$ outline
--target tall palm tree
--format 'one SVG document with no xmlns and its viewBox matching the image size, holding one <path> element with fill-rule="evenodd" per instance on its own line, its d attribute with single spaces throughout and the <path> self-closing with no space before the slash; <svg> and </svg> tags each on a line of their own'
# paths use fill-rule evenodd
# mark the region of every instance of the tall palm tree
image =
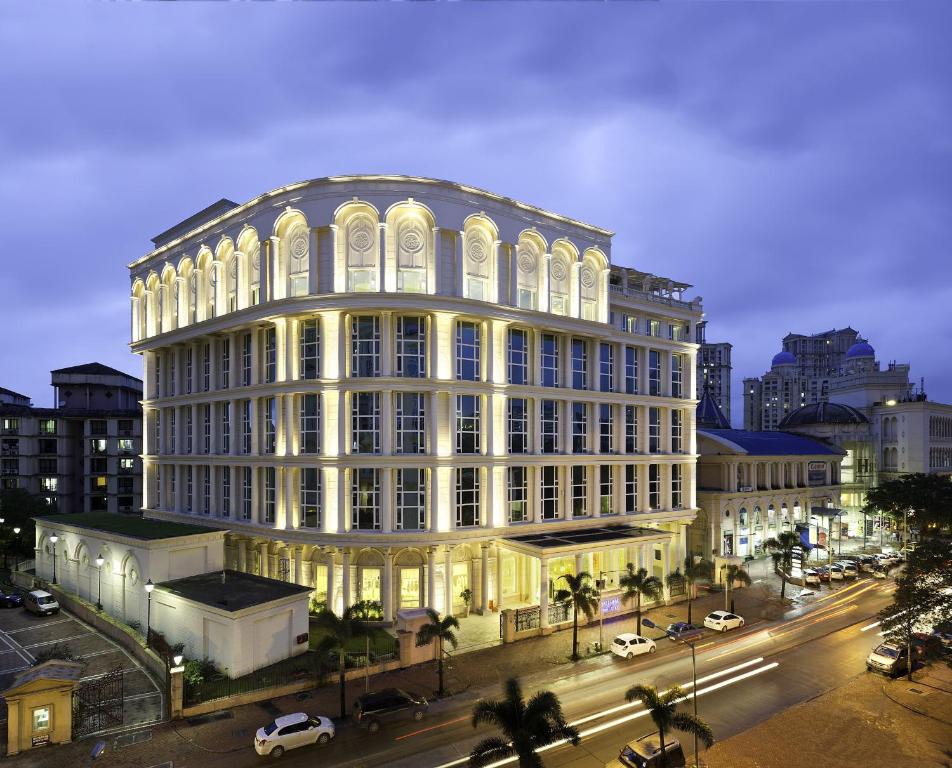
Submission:
<svg viewBox="0 0 952 768">
<path fill-rule="evenodd" d="M 713 563 L 703 558 L 694 559 L 696 558 L 690 555 L 685 558 L 684 565 L 684 577 L 688 587 L 688 615 L 687 620 L 689 624 L 692 623 L 692 610 L 693 600 L 696 599 L 696 584 L 700 581 L 710 581 L 713 577 L 713 572 L 714 568 Z"/>
<path fill-rule="evenodd" d="M 775 567 L 780 571 L 782 584 L 781 593 L 781 599 L 784 599 L 787 580 L 792 567 L 794 550 L 801 546 L 800 537 L 795 531 L 783 531 L 777 537 L 767 539 L 764 543 L 764 547 L 771 552 Z"/>
<path fill-rule="evenodd" d="M 347 608 L 339 618 L 333 611 L 326 609 L 317 615 L 314 622 L 316 627 L 322 631 L 324 635 L 316 646 L 316 650 L 323 656 L 329 653 L 336 653 L 338 657 L 339 671 L 340 717 L 344 719 L 347 715 L 346 706 L 346 662 L 345 655 L 354 640 L 368 636 L 371 631 L 369 625 L 356 617 L 353 608 Z"/>
<path fill-rule="evenodd" d="M 554 599 L 558 602 L 571 602 L 573 610 L 573 621 L 572 660 L 577 661 L 579 657 L 578 652 L 578 617 L 579 611 L 583 612 L 588 620 L 592 621 L 597 605 L 598 592 L 591 583 L 592 576 L 588 573 L 583 571 L 575 575 L 569 574 L 562 575 L 560 579 L 566 581 L 567 589 L 559 589 L 555 594 Z"/>
<path fill-rule="evenodd" d="M 703 741 L 706 747 L 710 747 L 714 740 L 712 731 L 709 726 L 695 715 L 676 711 L 677 702 L 686 696 L 679 687 L 675 686 L 660 694 L 653 685 L 640 684 L 630 688 L 624 696 L 628 702 L 640 700 L 658 729 L 661 749 L 661 767 L 668 768 L 667 754 L 664 748 L 666 732 L 676 730 L 691 734 Z"/>
<path fill-rule="evenodd" d="M 421 626 L 416 635 L 416 646 L 430 645 L 434 640 L 438 642 L 438 695 L 442 696 L 444 692 L 444 668 L 443 664 L 444 650 L 444 642 L 450 643 L 455 650 L 458 645 L 458 640 L 453 630 L 459 630 L 459 621 L 450 614 L 441 619 L 439 613 L 431 608 L 427 608 L 426 612 L 429 619 L 428 623 Z"/>
<path fill-rule="evenodd" d="M 735 564 L 730 564 L 726 566 L 725 582 L 725 610 L 729 610 L 732 614 L 734 611 L 734 600 L 733 591 L 736 582 L 740 582 L 743 586 L 750 586 L 752 582 L 748 573 L 743 567 Z M 729 609 L 728 606 L 728 597 L 729 599 Z"/>
<path fill-rule="evenodd" d="M 520 768 L 542 768 L 543 762 L 535 750 L 559 740 L 565 740 L 575 746 L 580 742 L 579 730 L 566 723 L 558 697 L 550 691 L 538 691 L 528 702 L 524 701 L 519 680 L 510 677 L 505 683 L 505 696 L 498 700 L 482 700 L 475 704 L 471 721 L 474 728 L 481 724 L 495 725 L 502 733 L 502 737 L 489 737 L 478 743 L 470 753 L 469 768 L 478 768 L 508 757 L 517 756 Z"/>
<path fill-rule="evenodd" d="M 656 600 L 661 596 L 663 589 L 661 580 L 653 576 L 649 576 L 648 571 L 643 568 L 635 569 L 633 563 L 627 563 L 627 572 L 618 580 L 623 591 L 622 602 L 627 603 L 634 599 L 636 603 L 637 634 L 641 635 L 641 604 L 642 596 L 649 600 Z"/>
</svg>

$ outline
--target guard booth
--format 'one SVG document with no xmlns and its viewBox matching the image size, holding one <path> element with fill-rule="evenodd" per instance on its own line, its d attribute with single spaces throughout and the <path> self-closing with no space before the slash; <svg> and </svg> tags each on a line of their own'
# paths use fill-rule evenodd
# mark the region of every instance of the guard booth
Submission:
<svg viewBox="0 0 952 768">
<path fill-rule="evenodd" d="M 13 685 L 2 694 L 7 703 L 8 757 L 29 749 L 70 742 L 72 733 L 72 715 L 73 693 L 78 685 L 84 667 L 81 663 L 58 660 L 49 660 L 24 671 L 14 678 Z"/>
</svg>

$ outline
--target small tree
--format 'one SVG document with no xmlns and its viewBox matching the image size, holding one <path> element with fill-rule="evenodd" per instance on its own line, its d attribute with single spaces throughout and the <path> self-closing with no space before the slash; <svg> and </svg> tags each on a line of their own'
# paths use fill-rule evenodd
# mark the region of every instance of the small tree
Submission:
<svg viewBox="0 0 952 768">
<path fill-rule="evenodd" d="M 524 701 L 518 680 L 510 677 L 505 684 L 505 696 L 498 700 L 482 700 L 475 704 L 471 721 L 474 728 L 481 724 L 495 725 L 502 733 L 502 737 L 489 737 L 478 743 L 472 750 L 469 760 L 469 768 L 479 768 L 513 756 L 517 757 L 520 768 L 542 768 L 543 764 L 536 750 L 541 747 L 563 739 L 575 746 L 581 741 L 578 730 L 566 722 L 558 697 L 550 691 L 539 691 L 528 702 Z"/>
<path fill-rule="evenodd" d="M 800 537 L 795 531 L 783 531 L 775 538 L 769 538 L 764 543 L 764 547 L 771 552 L 775 568 L 780 571 L 782 585 L 781 590 L 781 599 L 785 599 L 785 588 L 792 567 L 794 551 L 801 546 Z"/>
<path fill-rule="evenodd" d="M 637 634 L 641 635 L 641 604 L 642 596 L 649 600 L 657 600 L 663 592 L 662 582 L 657 577 L 649 576 L 648 571 L 643 568 L 635 569 L 633 563 L 627 563 L 627 573 L 620 578 L 619 583 L 623 591 L 621 600 L 625 603 L 636 600 L 636 618 Z"/>
<path fill-rule="evenodd" d="M 365 637 L 369 634 L 370 629 L 367 624 L 356 617 L 353 608 L 349 606 L 340 618 L 330 610 L 325 610 L 318 615 L 315 620 L 315 626 L 325 634 L 317 644 L 316 649 L 322 657 L 329 653 L 334 653 L 338 654 L 339 676 L 340 715 L 342 719 L 347 717 L 346 702 L 346 653 L 354 640 Z"/>
<path fill-rule="evenodd" d="M 428 607 L 426 612 L 429 619 L 428 623 L 421 626 L 416 635 L 416 646 L 430 645 L 435 639 L 438 645 L 438 695 L 442 696 L 444 692 L 444 668 L 443 664 L 444 650 L 444 642 L 450 643 L 454 649 L 458 647 L 458 640 L 453 630 L 459 630 L 459 621 L 450 614 L 441 619 L 438 612 Z"/>
<path fill-rule="evenodd" d="M 668 768 L 667 754 L 664 748 L 666 732 L 677 730 L 697 736 L 709 748 L 714 742 L 713 734 L 709 726 L 695 715 L 676 711 L 677 702 L 686 696 L 679 687 L 675 686 L 660 694 L 652 685 L 635 685 L 626 692 L 625 697 L 628 702 L 641 701 L 658 730 L 661 749 L 661 767 Z"/>
<path fill-rule="evenodd" d="M 714 568 L 713 563 L 703 558 L 694 559 L 696 558 L 690 555 L 685 558 L 683 575 L 688 587 L 688 623 L 693 623 L 692 616 L 692 607 L 693 601 L 697 596 L 697 583 L 701 581 L 710 581 L 713 577 L 713 572 Z"/>
<path fill-rule="evenodd" d="M 730 564 L 726 566 L 725 582 L 725 609 L 734 614 L 734 596 L 733 594 L 735 583 L 738 582 L 745 586 L 750 586 L 752 582 L 748 573 L 744 568 L 735 564 Z"/>
<path fill-rule="evenodd" d="M 915 524 L 921 536 L 938 536 L 949 533 L 952 528 L 952 483 L 945 475 L 914 473 L 883 482 L 867 493 L 867 502 L 863 509 L 864 514 L 874 514 L 881 510 L 888 515 L 897 523 L 902 523 L 905 513 L 913 511 Z"/>
<path fill-rule="evenodd" d="M 567 589 L 559 589 L 555 594 L 555 601 L 560 602 L 571 602 L 573 611 L 573 619 L 572 660 L 577 661 L 579 657 L 578 652 L 578 617 L 579 611 L 583 612 L 588 620 L 592 620 L 597 604 L 598 592 L 591 583 L 592 578 L 589 573 L 583 571 L 575 575 L 569 574 L 564 575 L 559 578 L 566 582 Z"/>
</svg>

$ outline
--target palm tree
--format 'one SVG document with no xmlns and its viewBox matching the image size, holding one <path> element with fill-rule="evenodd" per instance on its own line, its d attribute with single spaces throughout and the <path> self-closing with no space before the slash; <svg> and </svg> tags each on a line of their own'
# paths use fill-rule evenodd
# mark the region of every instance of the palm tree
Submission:
<svg viewBox="0 0 952 768">
<path fill-rule="evenodd" d="M 785 598 L 785 588 L 789 574 L 792 568 L 794 550 L 801 546 L 800 536 L 795 532 L 791 531 L 783 531 L 775 538 L 769 538 L 764 543 L 764 547 L 772 552 L 772 556 L 775 566 L 780 572 L 782 584 L 781 593 L 781 600 Z"/>
<path fill-rule="evenodd" d="M 704 742 L 706 747 L 710 747 L 714 742 L 713 734 L 709 726 L 695 715 L 676 711 L 677 702 L 686 696 L 679 687 L 675 686 L 660 694 L 654 686 L 641 684 L 631 687 L 624 696 L 628 702 L 640 700 L 658 729 L 661 749 L 661 767 L 667 768 L 667 754 L 664 748 L 665 742 L 665 733 L 674 730 L 692 734 Z"/>
<path fill-rule="evenodd" d="M 421 626 L 416 635 L 416 646 L 430 645 L 435 639 L 438 643 L 438 677 L 439 681 L 438 696 L 442 696 L 444 692 L 444 669 L 443 665 L 444 647 L 444 642 L 449 642 L 455 650 L 458 645 L 458 640 L 453 630 L 459 630 L 459 621 L 450 614 L 441 619 L 438 612 L 428 607 L 426 612 L 430 622 Z"/>
<path fill-rule="evenodd" d="M 368 636 L 370 632 L 370 627 L 355 616 L 353 607 L 346 609 L 340 618 L 333 611 L 326 609 L 317 615 L 314 621 L 315 626 L 325 634 L 317 644 L 316 649 L 322 658 L 329 653 L 334 653 L 338 654 L 340 699 L 340 718 L 347 717 L 345 685 L 346 661 L 345 656 L 353 640 Z"/>
<path fill-rule="evenodd" d="M 725 588 L 725 610 L 728 610 L 728 596 L 729 598 L 729 612 L 734 613 L 734 601 L 733 592 L 735 583 L 739 582 L 745 586 L 750 586 L 752 582 L 748 573 L 743 567 L 735 564 L 726 565 Z"/>
<path fill-rule="evenodd" d="M 576 575 L 566 574 L 559 577 L 567 583 L 567 589 L 559 589 L 555 594 L 554 599 L 558 602 L 571 602 L 573 610 L 573 621 L 572 660 L 577 661 L 579 657 L 578 652 L 578 615 L 581 610 L 589 621 L 592 621 L 597 604 L 598 593 L 591 583 L 591 575 L 583 571 Z"/>
<path fill-rule="evenodd" d="M 482 700 L 475 704 L 471 721 L 474 728 L 481 724 L 495 725 L 502 733 L 502 737 L 489 737 L 478 743 L 470 753 L 469 768 L 478 768 L 508 757 L 517 756 L 520 768 L 542 768 L 543 762 L 535 750 L 541 747 L 563 739 L 576 746 L 580 740 L 579 731 L 566 722 L 558 697 L 550 691 L 538 691 L 528 702 L 524 702 L 519 682 L 515 677 L 506 681 L 504 698 L 497 700 Z"/>
<path fill-rule="evenodd" d="M 703 558 L 698 558 L 696 561 L 694 556 L 689 555 L 685 558 L 684 565 L 684 577 L 688 587 L 688 613 L 687 620 L 689 624 L 692 623 L 692 608 L 693 600 L 696 599 L 696 584 L 700 581 L 710 581 L 713 577 L 713 572 L 714 568 L 713 563 Z"/>
<path fill-rule="evenodd" d="M 641 635 L 641 604 L 642 596 L 649 600 L 657 600 L 663 592 L 662 582 L 657 577 L 649 576 L 647 570 L 643 568 L 635 569 L 633 563 L 627 563 L 627 573 L 620 578 L 619 583 L 623 590 L 622 601 L 627 603 L 634 599 L 636 600 L 636 610 L 637 634 Z"/>
</svg>

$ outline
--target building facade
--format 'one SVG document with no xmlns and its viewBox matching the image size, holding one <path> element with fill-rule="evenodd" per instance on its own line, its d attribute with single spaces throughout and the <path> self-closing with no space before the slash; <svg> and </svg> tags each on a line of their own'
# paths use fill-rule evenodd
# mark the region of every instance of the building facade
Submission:
<svg viewBox="0 0 952 768">
<path fill-rule="evenodd" d="M 139 514 L 141 507 L 141 430 L 142 414 L 139 403 L 142 393 L 142 381 L 98 362 L 51 371 L 51 379 L 56 395 L 56 408 L 35 408 L 28 397 L 6 390 L 0 390 L 0 488 L 21 488 L 44 498 L 56 509 L 63 512 L 105 512 Z"/>
<path fill-rule="evenodd" d="M 310 585 L 335 611 L 362 599 L 381 601 L 386 622 L 403 606 L 458 610 L 463 590 L 472 590 L 476 609 L 531 603 L 546 607 L 559 575 L 585 568 L 613 583 L 630 561 L 666 575 L 682 559 L 695 506 L 694 406 L 696 349 L 693 338 L 702 307 L 679 297 L 686 285 L 610 265 L 611 232 L 461 184 L 405 177 L 334 177 L 277 189 L 240 206 L 223 201 L 206 217 L 194 218 L 156 239 L 156 249 L 132 263 L 132 348 L 145 359 L 145 515 L 228 528 L 227 567 Z"/>
<path fill-rule="evenodd" d="M 732 344 L 727 342 L 707 342 L 706 337 L 706 320 L 696 325 L 696 340 L 699 345 L 696 375 L 699 391 L 708 388 L 714 401 L 729 423 L 731 418 L 731 381 L 732 365 L 731 360 Z"/>
</svg>

